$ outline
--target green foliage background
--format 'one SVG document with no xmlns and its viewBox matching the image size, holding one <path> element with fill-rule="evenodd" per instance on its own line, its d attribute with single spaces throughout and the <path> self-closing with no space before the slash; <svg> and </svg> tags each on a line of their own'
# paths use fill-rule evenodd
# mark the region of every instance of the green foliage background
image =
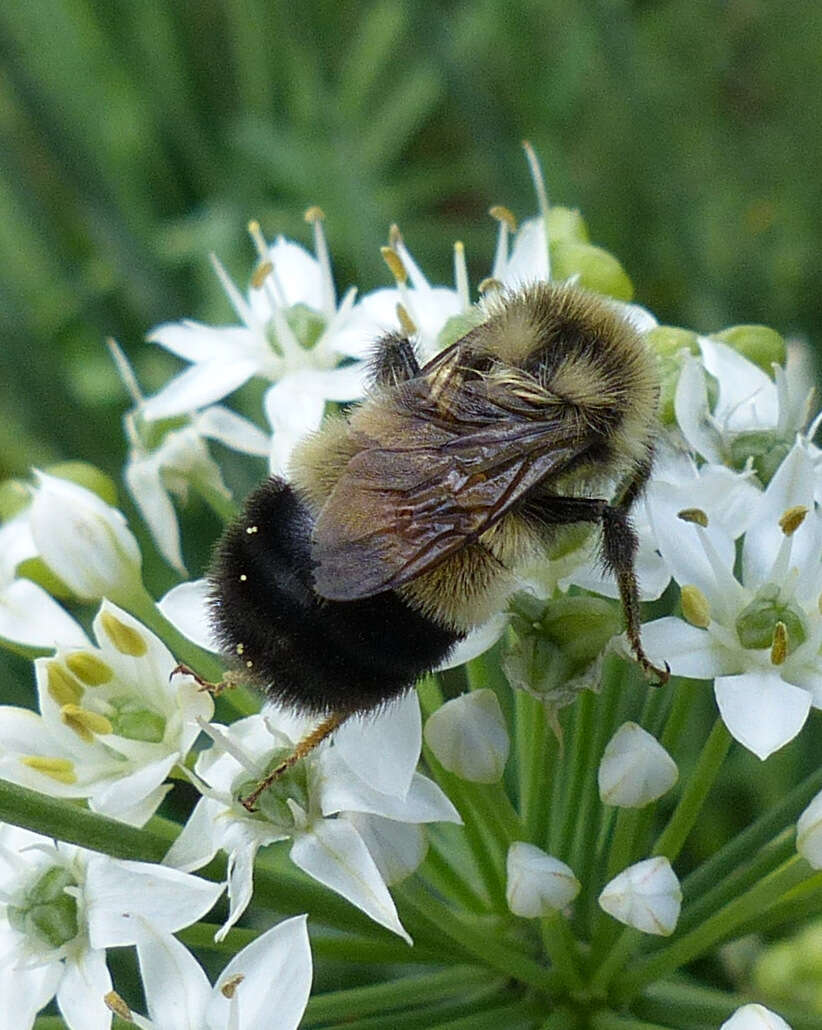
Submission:
<svg viewBox="0 0 822 1030">
<path fill-rule="evenodd" d="M 388 281 L 377 250 L 392 220 L 398 224 L 432 276 L 450 277 L 450 238 L 463 238 L 478 274 L 487 269 L 495 229 L 485 212 L 490 203 L 505 203 L 523 216 L 536 208 L 519 143 L 529 137 L 543 160 L 552 200 L 581 207 L 596 241 L 619 254 L 634 279 L 638 297 L 666 321 L 711 330 L 731 322 L 760 321 L 813 338 L 822 308 L 820 240 L 822 225 L 822 93 L 819 72 L 822 8 L 808 0 L 731 0 L 725 3 L 648 3 L 613 0 L 576 4 L 527 0 L 434 3 L 244 0 L 8 0 L 0 6 L 0 473 L 21 474 L 29 464 L 82 455 L 116 471 L 123 449 L 115 425 L 124 400 L 102 344 L 114 334 L 133 355 L 149 390 L 173 369 L 171 360 L 139 344 L 145 331 L 158 321 L 188 316 L 226 321 L 232 317 L 206 259 L 211 249 L 243 280 L 252 255 L 243 227 L 254 216 L 268 233 L 309 240 L 300 215 L 310 203 L 323 206 L 339 279 L 367 289 Z"/>
<path fill-rule="evenodd" d="M 395 220 L 431 279 L 451 281 L 451 240 L 463 239 L 475 278 L 487 273 L 496 235 L 488 205 L 502 202 L 524 217 L 537 206 L 519 143 L 527 137 L 541 157 L 552 201 L 581 208 L 595 241 L 618 255 L 634 280 L 637 298 L 665 322 L 708 331 L 739 322 L 763 322 L 819 345 L 822 308 L 822 96 L 819 55 L 822 6 L 810 0 L 732 0 L 713 2 L 474 0 L 442 2 L 287 0 L 5 0 L 0 5 L 0 479 L 62 459 L 85 458 L 118 478 L 125 452 L 119 420 L 127 402 L 103 343 L 114 335 L 131 355 L 146 393 L 158 388 L 180 363 L 141 340 L 157 322 L 189 317 L 220 323 L 233 317 L 207 259 L 213 250 L 242 284 L 254 259 L 245 224 L 256 217 L 269 238 L 283 234 L 309 243 L 302 213 L 311 203 L 322 206 L 340 288 L 354 282 L 364 291 L 389 282 L 378 248 Z M 764 769 L 737 749 L 733 795 L 716 797 L 717 836 L 781 794 L 819 754 L 819 721 Z M 31 665 L 21 658 L 2 657 L 2 701 L 32 705 Z M 172 584 L 167 568 L 149 557 L 148 582 L 158 593 Z M 202 562 L 218 525 L 198 526 Z M 710 854 L 710 827 L 692 846 Z"/>
</svg>

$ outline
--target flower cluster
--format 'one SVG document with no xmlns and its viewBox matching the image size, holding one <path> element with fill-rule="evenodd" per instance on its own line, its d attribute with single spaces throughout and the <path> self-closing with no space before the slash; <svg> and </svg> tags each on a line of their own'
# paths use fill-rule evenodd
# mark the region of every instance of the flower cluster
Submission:
<svg viewBox="0 0 822 1030">
<path fill-rule="evenodd" d="M 547 1012 L 625 1010 L 649 1028 L 659 1010 L 692 1026 L 695 997 L 671 974 L 737 933 L 783 925 L 804 897 L 821 900 L 811 869 L 822 869 L 822 775 L 812 775 L 776 810 L 693 869 L 679 858 L 733 739 L 763 761 L 794 739 L 822 698 L 822 465 L 808 367 L 803 352 L 763 326 L 736 326 L 706 336 L 663 325 L 632 301 L 631 282 L 615 257 L 591 243 L 579 213 L 548 204 L 539 169 L 532 163 L 540 214 L 520 225 L 498 206 L 496 251 L 474 299 L 462 245 L 454 246 L 454 286 L 431 285 L 396 226 L 382 251 L 394 285 L 361 296 L 351 287 L 339 301 L 319 209 L 308 211 L 315 252 L 280 237 L 269 246 L 256 223 L 249 227 L 258 258 L 245 293 L 213 262 L 237 321 L 221 328 L 190 321 L 158 326 L 148 337 L 189 364 L 154 396 L 145 397 L 122 350 L 110 346 L 134 405 L 126 417 L 125 482 L 161 556 L 183 578 L 188 561 L 174 506 L 196 491 L 224 519 L 236 508 L 209 441 L 267 462 L 269 472 L 287 475 L 290 452 L 330 409 L 364 396 L 368 351 L 376 337 L 400 323 L 426 361 L 480 322 L 484 296 L 542 280 L 568 281 L 599 293 L 636 328 L 660 362 L 660 427 L 654 475 L 633 513 L 639 546 L 635 562 L 640 599 L 659 602 L 656 618 L 642 626 L 644 650 L 674 678 L 656 693 L 625 691 L 619 588 L 600 560 L 597 533 L 565 534 L 547 559 L 523 569 L 511 603 L 461 643 L 440 673 L 376 715 L 353 719 L 261 792 L 253 811 L 240 802 L 312 729 L 307 720 L 267 704 L 260 712 L 242 687 L 213 698 L 205 680 L 221 678 L 204 580 L 181 582 L 156 604 L 143 583 L 143 557 L 106 477 L 81 464 L 35 471 L 32 481 L 0 485 L 0 641 L 33 658 L 37 708 L 0 707 L 0 784 L 29 830 L 0 826 L 0 995 L 23 999 L 13 1016 L 0 1012 L 0 1027 L 29 1028 L 52 997 L 71 1030 L 109 1027 L 114 1013 L 142 1028 L 299 1026 L 313 979 L 308 932 L 328 956 L 387 964 L 436 962 L 413 997 L 432 1025 L 498 1005 L 505 1025 L 540 1025 Z M 690 680 L 711 681 L 719 719 L 680 783 L 680 737 L 694 691 Z M 735 1029 L 789 1025 L 763 1005 L 705 988 L 712 1024 Z M 136 947 L 147 1017 L 114 989 L 105 961 L 106 947 Z M 111 821 L 160 836 L 168 846 L 162 865 L 128 860 Z M 215 985 L 176 934 L 189 926 L 232 956 Z M 82 813 L 97 833 L 54 842 L 47 803 Z M 268 383 L 257 422 L 227 407 L 233 392 L 253 377 Z M 329 1018 L 348 1020 L 346 991 L 329 995 Z M 212 923 L 198 925 L 227 889 L 227 906 Z M 411 1005 L 399 988 L 393 1009 Z"/>
</svg>

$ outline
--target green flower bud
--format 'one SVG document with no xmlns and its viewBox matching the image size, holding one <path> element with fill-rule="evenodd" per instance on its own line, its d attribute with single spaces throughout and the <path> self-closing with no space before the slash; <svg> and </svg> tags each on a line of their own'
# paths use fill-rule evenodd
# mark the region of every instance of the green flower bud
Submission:
<svg viewBox="0 0 822 1030">
<path fill-rule="evenodd" d="M 8 479 L 0 483 L 0 524 L 14 517 L 26 508 L 30 502 L 31 498 L 30 488 L 24 481 L 16 479 Z"/>
<path fill-rule="evenodd" d="M 566 242 L 589 243 L 590 239 L 586 223 L 578 209 L 573 209 L 561 206 L 551 206 L 547 218 L 547 232 L 548 238 L 552 243 L 562 241 Z"/>
<path fill-rule="evenodd" d="M 551 275 L 554 280 L 561 280 L 578 275 L 580 285 L 584 288 L 624 301 L 629 301 L 633 296 L 633 286 L 621 264 L 613 255 L 601 248 L 590 244 L 559 240 L 550 243 Z"/>
<path fill-rule="evenodd" d="M 302 347 L 308 350 L 313 348 L 326 326 L 326 320 L 321 314 L 302 303 L 298 303 L 286 310 L 286 320 Z"/>
<path fill-rule="evenodd" d="M 729 456 L 732 467 L 741 470 L 745 468 L 749 459 L 753 459 L 752 465 L 761 483 L 765 486 L 769 483 L 792 447 L 792 443 L 778 438 L 774 433 L 766 430 L 753 430 L 737 434 L 730 443 Z"/>
<path fill-rule="evenodd" d="M 750 649 L 762 649 L 772 647 L 778 623 L 783 623 L 787 634 L 787 655 L 791 654 L 795 649 L 805 641 L 807 634 L 801 613 L 791 605 L 779 604 L 771 597 L 760 594 L 738 616 L 736 622 L 737 635 L 743 647 Z"/>
<path fill-rule="evenodd" d="M 66 887 L 76 886 L 76 882 L 69 872 L 61 866 L 52 866 L 44 872 L 26 892 L 24 902 L 20 905 L 8 905 L 7 912 L 9 922 L 18 931 L 39 939 L 52 948 L 60 948 L 78 935 L 77 899 L 64 891 Z"/>
<path fill-rule="evenodd" d="M 47 466 L 43 471 L 54 476 L 77 484 L 91 491 L 107 504 L 113 507 L 118 507 L 118 495 L 117 488 L 113 480 L 98 468 L 90 463 L 79 461 L 64 461 Z"/>
<path fill-rule="evenodd" d="M 110 718 L 113 733 L 128 739 L 159 744 L 164 738 L 166 727 L 166 719 L 159 713 L 143 706 L 133 700 L 120 703 L 115 699 L 111 699 L 111 703 L 118 710 Z"/>
<path fill-rule="evenodd" d="M 780 365 L 784 364 L 786 357 L 786 345 L 782 336 L 774 330 L 764 325 L 740 325 L 730 327 L 719 332 L 711 334 L 712 338 L 723 342 L 748 359 L 773 378 L 773 363 Z"/>
</svg>

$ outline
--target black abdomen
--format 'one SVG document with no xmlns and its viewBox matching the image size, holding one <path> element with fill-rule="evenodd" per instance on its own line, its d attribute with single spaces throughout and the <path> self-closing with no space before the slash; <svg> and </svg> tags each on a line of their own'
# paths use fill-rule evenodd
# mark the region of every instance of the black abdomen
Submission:
<svg viewBox="0 0 822 1030">
<path fill-rule="evenodd" d="M 420 675 L 439 665 L 460 636 L 413 610 L 392 590 L 358 601 L 338 602 L 321 599 L 314 593 L 311 548 L 312 515 L 290 486 L 281 479 L 270 478 L 250 495 L 240 516 L 227 528 L 216 550 L 210 573 L 212 618 L 223 651 L 235 668 L 264 690 L 271 699 L 311 714 L 346 713 L 371 709 L 407 690 Z"/>
</svg>

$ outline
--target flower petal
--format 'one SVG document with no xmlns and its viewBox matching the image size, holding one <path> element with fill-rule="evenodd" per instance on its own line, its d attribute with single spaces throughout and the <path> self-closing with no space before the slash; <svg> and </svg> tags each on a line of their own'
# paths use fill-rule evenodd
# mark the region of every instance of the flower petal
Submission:
<svg viewBox="0 0 822 1030">
<path fill-rule="evenodd" d="M 392 898 L 371 855 L 353 825 L 342 819 L 317 820 L 310 832 L 302 834 L 294 840 L 290 853 L 291 860 L 306 873 L 346 898 L 376 922 L 397 934 L 411 944 L 411 939 L 401 924 Z"/>
<path fill-rule="evenodd" d="M 424 860 L 428 846 L 425 832 L 419 824 L 398 821 L 357 812 L 346 812 L 344 818 L 353 825 L 364 842 L 386 884 L 391 885 L 401 882 L 413 873 Z"/>
<path fill-rule="evenodd" d="M 227 362 L 223 359 L 200 362 L 190 367 L 172 380 L 156 394 L 145 401 L 141 409 L 145 418 L 152 421 L 190 413 L 214 403 L 229 394 L 259 372 L 258 361 L 246 358 L 240 358 Z"/>
<path fill-rule="evenodd" d="M 26 579 L 17 579 L 0 591 L 0 637 L 11 642 L 34 648 L 69 647 L 82 647 L 88 645 L 88 640 L 80 626 L 68 614 L 42 587 Z"/>
<path fill-rule="evenodd" d="M 446 659 L 438 666 L 436 672 L 457 667 L 468 662 L 493 647 L 503 634 L 508 624 L 509 618 L 506 612 L 500 612 L 472 631 L 451 651 Z"/>
<path fill-rule="evenodd" d="M 300 1025 L 310 992 L 313 974 L 312 961 L 305 914 L 285 920 L 268 930 L 237 954 L 223 971 L 212 993 L 208 1006 L 206 1018 L 208 1030 L 220 1030 L 236 1024 L 229 1023 L 229 1015 L 236 1003 L 237 1030 L 255 1030 L 270 1025 L 272 1014 L 276 1014 L 276 1030 L 295 1030 Z M 230 1000 L 221 989 L 221 985 L 241 977 Z"/>
<path fill-rule="evenodd" d="M 708 630 L 701 629 L 673 616 L 668 616 L 642 625 L 642 638 L 643 646 L 651 661 L 660 665 L 667 660 L 673 674 L 700 679 L 712 679 L 716 676 L 735 673 L 742 667 L 740 657 L 721 645 Z"/>
<path fill-rule="evenodd" d="M 634 864 L 626 869 L 606 885 L 599 897 L 600 907 L 618 921 L 647 933 L 668 936 L 674 931 L 679 917 L 682 895 L 678 879 L 674 873 L 667 858 L 659 856 Z"/>
<path fill-rule="evenodd" d="M 759 1004 L 746 1004 L 735 1011 L 731 1017 L 721 1025 L 720 1030 L 791 1030 L 790 1026 L 777 1014 Z"/>
<path fill-rule="evenodd" d="M 407 792 L 419 759 L 422 739 L 419 702 L 415 691 L 409 691 L 382 709 L 375 715 L 360 716 L 347 720 L 336 733 L 334 740 L 334 750 L 362 782 L 373 786 L 382 793 L 402 798 Z"/>
<path fill-rule="evenodd" d="M 784 681 L 778 672 L 764 670 L 732 676 L 720 677 L 715 680 L 715 694 L 721 716 L 732 736 L 763 760 L 794 738 L 804 725 L 811 706 L 811 695 L 806 691 Z"/>
<path fill-rule="evenodd" d="M 210 588 L 207 579 L 199 579 L 179 584 L 166 593 L 157 605 L 162 613 L 174 627 L 190 640 L 207 650 L 215 652 L 220 649 L 215 636 L 209 613 L 209 604 Z"/>
<path fill-rule="evenodd" d="M 202 968 L 187 948 L 169 934 L 161 934 L 149 923 L 144 923 L 137 945 L 137 952 L 142 983 L 149 1015 L 154 1023 L 163 1030 L 203 1030 L 205 1023 L 205 1011 L 211 996 L 211 986 Z"/>
<path fill-rule="evenodd" d="M 197 431 L 203 436 L 217 441 L 230 449 L 243 453 L 264 457 L 268 455 L 270 443 L 269 436 L 260 429 L 252 422 L 222 405 L 212 405 L 194 416 L 193 423 Z"/>
<path fill-rule="evenodd" d="M 182 557 L 179 526 L 176 513 L 168 492 L 163 485 L 159 467 L 155 460 L 150 457 L 146 459 L 131 459 L 125 468 L 124 475 L 128 488 L 162 555 L 170 565 L 185 576 L 186 572 Z"/>
<path fill-rule="evenodd" d="M 531 844 L 520 841 L 512 844 L 508 851 L 506 863 L 507 878 L 506 897 L 509 908 L 515 915 L 526 918 L 548 916 L 563 909 L 572 902 L 582 888 L 572 870 L 564 863 Z"/>
<path fill-rule="evenodd" d="M 105 962 L 105 952 L 101 950 L 82 950 L 66 959 L 64 974 L 57 991 L 57 1004 L 70 1030 L 110 1030 L 112 1013 L 105 1004 L 103 998 L 112 988 L 111 978 Z"/>
<path fill-rule="evenodd" d="M 495 694 L 490 689 L 481 689 L 448 701 L 430 716 L 425 725 L 424 737 L 436 757 L 447 770 L 469 781 L 485 783 L 495 782 L 501 778 L 508 756 L 510 745 L 506 723 Z"/>
<path fill-rule="evenodd" d="M 668 753 L 653 736 L 635 722 L 625 722 L 616 732 L 606 746 L 598 771 L 598 782 L 600 797 L 604 804 L 636 808 L 642 807 L 662 796 L 676 783 L 678 776 L 677 766 Z"/>
</svg>

